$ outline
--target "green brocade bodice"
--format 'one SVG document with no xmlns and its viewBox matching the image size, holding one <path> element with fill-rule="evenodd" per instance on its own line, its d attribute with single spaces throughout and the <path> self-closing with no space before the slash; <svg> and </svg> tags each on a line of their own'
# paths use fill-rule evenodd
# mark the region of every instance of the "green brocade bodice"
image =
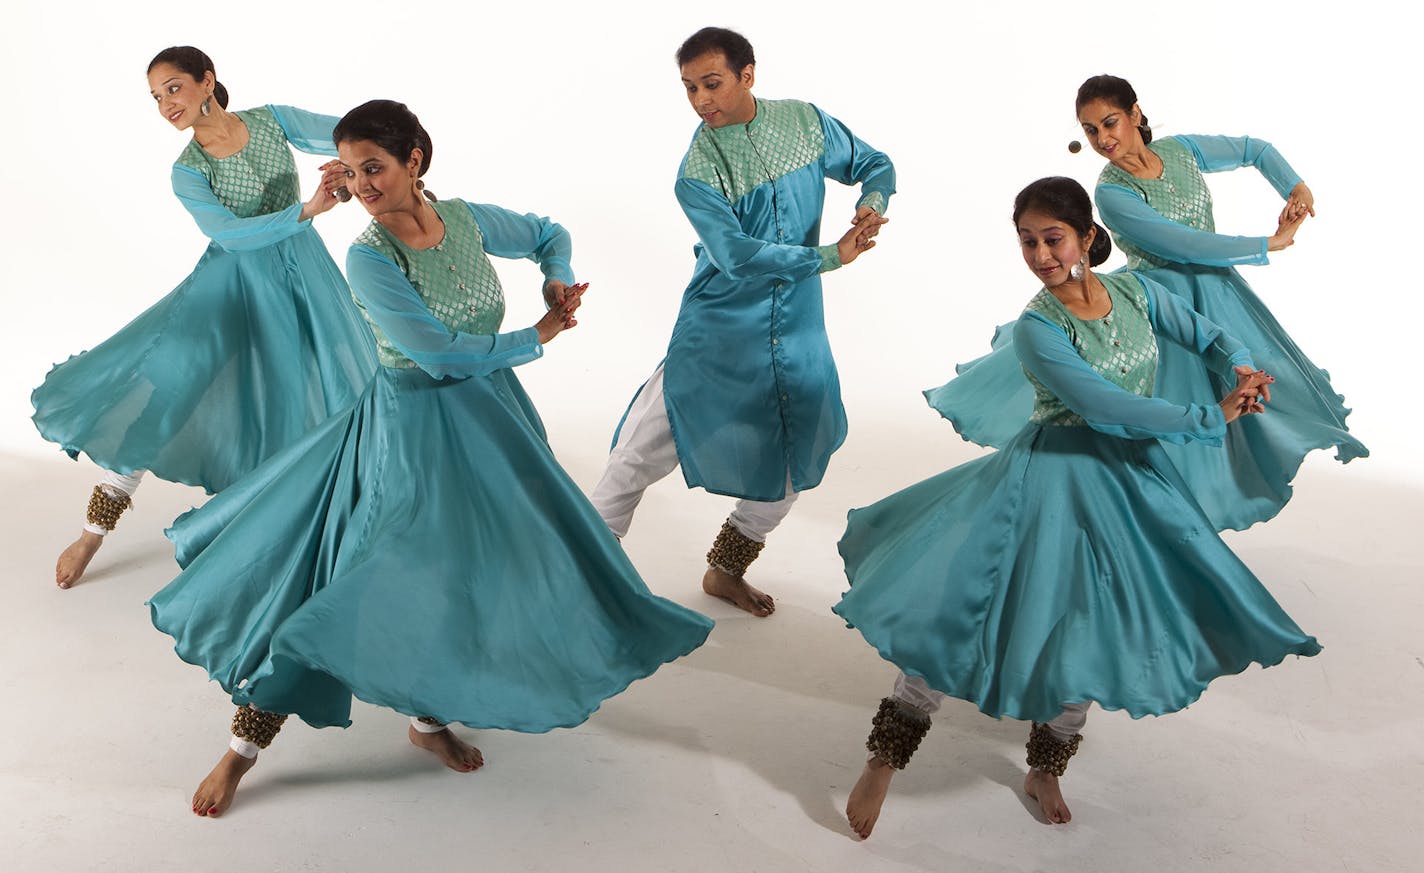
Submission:
<svg viewBox="0 0 1424 873">
<path fill-rule="evenodd" d="M 268 108 L 261 107 L 233 113 L 247 126 L 249 142 L 235 154 L 224 158 L 214 158 L 193 139 L 175 162 L 195 170 L 205 177 L 219 201 L 238 218 L 248 218 L 278 212 L 299 201 L 298 173 L 284 133 Z"/>
<path fill-rule="evenodd" d="M 378 222 L 373 221 L 354 243 L 370 247 L 395 263 L 434 316 L 453 332 L 481 335 L 497 334 L 505 314 L 505 301 L 500 281 L 484 249 L 483 236 L 468 205 L 463 200 L 451 199 L 432 204 L 446 227 L 443 239 L 433 247 L 417 250 L 404 243 Z M 376 323 L 368 318 L 376 341 L 379 359 L 382 366 L 411 368 L 418 366 L 395 347 Z"/>
<path fill-rule="evenodd" d="M 1158 179 L 1140 179 L 1110 163 L 1099 175 L 1098 185 L 1115 185 L 1136 192 L 1159 214 L 1175 223 L 1206 232 L 1215 232 L 1211 195 L 1191 150 L 1172 137 L 1147 146 L 1163 161 L 1163 172 Z M 1128 270 L 1160 268 L 1174 263 L 1142 250 L 1127 238 L 1114 233 L 1113 241 L 1128 258 Z"/>
<path fill-rule="evenodd" d="M 1133 275 L 1115 274 L 1096 274 L 1107 290 L 1112 302 L 1112 310 L 1103 318 L 1087 320 L 1077 318 L 1045 287 L 1026 306 L 1025 311 L 1037 313 L 1064 330 L 1081 357 L 1102 377 L 1124 389 L 1140 396 L 1152 396 L 1158 361 L 1158 345 L 1149 319 L 1149 302 L 1144 288 Z M 1066 407 L 1063 402 L 1032 375 L 1024 370 L 1036 393 L 1031 421 L 1052 426 L 1079 426 L 1087 424 L 1083 418 Z"/>
</svg>

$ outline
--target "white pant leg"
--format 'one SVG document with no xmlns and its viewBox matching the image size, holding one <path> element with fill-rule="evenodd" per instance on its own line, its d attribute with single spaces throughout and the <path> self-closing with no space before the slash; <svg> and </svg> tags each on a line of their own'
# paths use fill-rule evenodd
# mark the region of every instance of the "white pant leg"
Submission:
<svg viewBox="0 0 1424 873">
<path fill-rule="evenodd" d="M 137 470 L 131 475 L 120 474 L 109 470 L 104 470 L 99 485 L 104 491 L 112 496 L 123 494 L 132 498 L 147 471 Z M 110 531 L 87 521 L 87 515 L 83 527 L 85 531 L 104 537 Z"/>
<path fill-rule="evenodd" d="M 1059 742 L 1071 742 L 1074 736 L 1080 734 L 1086 722 L 1089 703 L 1077 703 L 1075 704 L 1065 704 L 1061 714 L 1046 724 L 1047 729 Z"/>
<path fill-rule="evenodd" d="M 896 700 L 916 708 L 928 714 L 936 712 L 940 707 L 946 695 L 931 688 L 923 678 L 902 673 L 896 679 L 893 696 Z M 1080 734 L 1086 723 L 1089 703 L 1065 704 L 1061 713 L 1045 725 L 1055 738 L 1063 742 L 1070 742 L 1075 735 Z"/>
<path fill-rule="evenodd" d="M 663 367 L 660 363 L 629 408 L 602 477 L 590 497 L 590 501 L 614 534 L 621 537 L 627 534 L 634 513 L 647 488 L 673 471 L 679 462 L 666 409 L 663 387 Z"/>
<path fill-rule="evenodd" d="M 892 697 L 896 700 L 920 710 L 928 715 L 937 712 L 946 696 L 930 687 L 922 677 L 909 675 L 902 672 L 897 676 Z"/>
<path fill-rule="evenodd" d="M 770 532 L 776 528 L 789 512 L 799 495 L 792 488 L 788 472 L 785 497 L 777 501 L 766 502 L 743 499 L 738 500 L 728 519 L 736 529 L 749 539 L 764 543 Z"/>
</svg>

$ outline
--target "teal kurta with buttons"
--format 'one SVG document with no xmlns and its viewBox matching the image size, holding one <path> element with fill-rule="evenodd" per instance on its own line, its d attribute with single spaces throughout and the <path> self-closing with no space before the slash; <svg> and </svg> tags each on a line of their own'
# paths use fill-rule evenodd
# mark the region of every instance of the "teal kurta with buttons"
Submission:
<svg viewBox="0 0 1424 873">
<path fill-rule="evenodd" d="M 337 118 L 271 104 L 233 113 L 245 128 L 249 141 L 234 154 L 218 158 L 191 140 L 170 171 L 173 192 L 211 242 L 186 280 L 104 342 L 56 366 L 32 394 L 35 427 L 73 457 L 82 451 L 103 468 L 127 474 L 146 469 L 158 477 L 219 492 L 355 400 L 377 366 L 371 338 L 351 300 L 350 289 L 309 220 L 303 220 L 297 168 L 289 147 L 324 156 L 336 154 L 330 137 Z"/>
<path fill-rule="evenodd" d="M 381 365 L 356 402 L 200 508 L 182 516 L 168 532 L 184 572 L 149 601 L 155 626 L 174 637 L 178 656 L 205 669 L 239 704 L 295 715 L 317 727 L 349 724 L 352 698 L 445 722 L 537 732 L 580 724 L 605 699 L 704 642 L 712 621 L 651 593 L 606 525 L 552 454 L 536 411 L 510 368 L 542 356 L 536 328 L 501 332 L 505 293 L 488 255 L 536 260 L 546 279 L 573 283 L 569 233 L 547 218 L 449 199 L 433 206 L 445 229 L 440 243 L 416 250 L 375 221 L 352 245 L 346 262 L 351 287 L 375 334 Z"/>
<path fill-rule="evenodd" d="M 1204 367 L 1229 378 L 1234 366 L 1254 366 L 1246 347 L 1149 277 L 1125 272 L 1100 276 L 1112 307 L 1102 318 L 1079 319 L 1047 288 L 1032 299 L 1014 327 L 1013 349 L 1033 394 L 1031 418 L 1002 449 L 938 474 L 850 514 L 840 549 L 851 586 L 834 609 L 890 662 L 944 693 L 973 703 L 988 715 L 1046 722 L 1060 714 L 1064 704 L 1091 702 L 1138 717 L 1175 712 L 1195 701 L 1214 678 L 1321 651 L 1220 538 L 1166 451 L 1168 446 L 1196 445 L 1220 453 L 1240 420 L 1228 426 L 1219 405 L 1155 397 L 1161 349 L 1175 346 L 1199 357 Z"/>
<path fill-rule="evenodd" d="M 677 199 L 698 234 L 694 275 L 685 292 L 664 365 L 665 400 L 681 467 L 688 486 L 751 500 L 772 501 L 785 497 L 787 484 L 799 492 L 819 485 L 831 455 L 846 438 L 846 419 L 824 321 L 820 274 L 841 266 L 835 245 L 819 245 L 826 179 L 862 186 L 858 203 L 883 213 L 894 188 L 894 169 L 888 157 L 855 137 L 845 125 L 810 104 L 792 100 L 758 100 L 756 116 L 746 124 L 699 128 L 682 163 L 675 188 Z"/>
</svg>

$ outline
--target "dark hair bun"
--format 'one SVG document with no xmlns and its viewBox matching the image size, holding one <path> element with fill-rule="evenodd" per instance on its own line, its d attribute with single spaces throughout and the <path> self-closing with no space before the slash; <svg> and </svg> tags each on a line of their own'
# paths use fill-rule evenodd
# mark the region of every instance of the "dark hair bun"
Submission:
<svg viewBox="0 0 1424 873">
<path fill-rule="evenodd" d="M 1107 230 L 1101 225 L 1094 221 L 1093 226 L 1096 232 L 1088 253 L 1090 266 L 1095 267 L 1105 262 L 1111 253 L 1112 249 L 1111 239 Z"/>
<path fill-rule="evenodd" d="M 225 86 L 219 81 L 215 81 L 215 85 L 213 95 L 217 101 L 219 106 L 225 109 L 229 106 L 229 95 Z"/>
</svg>

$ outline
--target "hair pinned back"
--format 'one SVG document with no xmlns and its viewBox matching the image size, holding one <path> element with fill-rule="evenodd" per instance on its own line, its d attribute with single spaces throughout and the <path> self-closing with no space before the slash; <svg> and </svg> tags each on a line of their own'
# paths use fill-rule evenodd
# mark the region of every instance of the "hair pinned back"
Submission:
<svg viewBox="0 0 1424 873">
<path fill-rule="evenodd" d="M 160 64 L 170 64 L 200 83 L 207 72 L 212 72 L 215 82 L 213 96 L 217 101 L 219 106 L 225 109 L 228 105 L 229 99 L 228 91 L 222 83 L 217 79 L 213 62 L 203 51 L 191 46 L 174 46 L 162 50 L 151 60 L 146 72 L 151 73 L 154 68 Z"/>
<path fill-rule="evenodd" d="M 416 148 L 420 149 L 422 155 L 418 174 L 417 188 L 432 202 L 437 199 L 433 193 L 425 189 L 419 178 L 427 172 L 431 164 L 433 145 L 429 136 L 417 117 L 406 105 L 398 101 L 378 99 L 366 102 L 346 113 L 335 126 L 332 136 L 334 144 L 358 140 L 369 141 L 402 161 L 408 161 Z"/>
<path fill-rule="evenodd" d="M 1102 100 L 1125 112 L 1130 112 L 1139 101 L 1134 89 L 1128 81 L 1119 77 L 1104 74 L 1092 77 L 1083 82 L 1078 90 L 1074 111 L 1080 113 L 1084 106 L 1095 100 Z M 1144 112 L 1140 118 L 1138 128 L 1145 143 L 1150 143 L 1153 135 Z"/>
<path fill-rule="evenodd" d="M 1024 214 L 1031 211 L 1042 213 L 1067 224 L 1077 232 L 1080 238 L 1086 238 L 1090 229 L 1097 230 L 1088 252 L 1090 266 L 1097 266 L 1106 261 L 1113 248 L 1108 232 L 1094 221 L 1090 196 L 1077 181 L 1067 177 L 1056 176 L 1039 179 L 1020 191 L 1014 201 L 1013 220 L 1016 226 Z"/>
</svg>

